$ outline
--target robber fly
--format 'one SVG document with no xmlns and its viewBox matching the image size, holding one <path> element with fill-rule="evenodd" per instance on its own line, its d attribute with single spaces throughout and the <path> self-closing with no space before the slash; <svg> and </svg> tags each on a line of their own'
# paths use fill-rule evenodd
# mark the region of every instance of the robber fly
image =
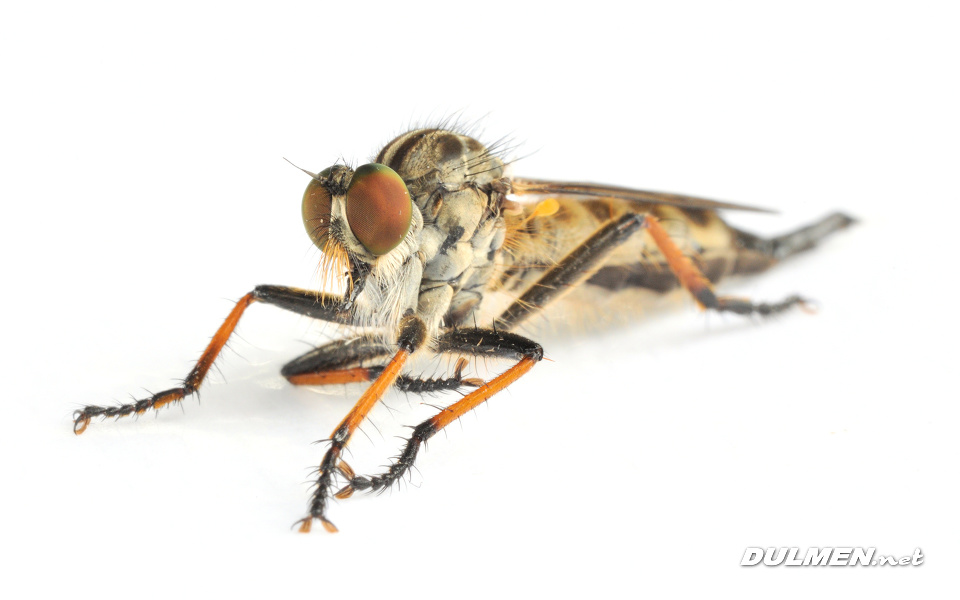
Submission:
<svg viewBox="0 0 960 600">
<path fill-rule="evenodd" d="M 838 212 L 786 235 L 765 239 L 726 225 L 716 211 L 761 209 L 693 197 L 585 183 L 554 182 L 509 176 L 499 154 L 467 135 L 443 129 L 417 129 L 391 140 L 371 162 L 355 169 L 339 164 L 311 174 L 301 203 L 306 232 L 323 254 L 322 272 L 345 278 L 343 294 L 263 284 L 241 297 L 181 385 L 132 403 L 109 407 L 89 406 L 75 412 L 74 432 L 81 434 L 94 417 L 120 417 L 159 409 L 196 393 L 244 312 L 253 303 L 269 304 L 312 318 L 356 328 L 352 335 L 316 348 L 283 366 L 282 373 L 294 386 L 370 382 L 369 386 L 331 435 L 319 468 L 307 515 L 299 523 L 299 531 L 308 532 L 316 519 L 331 533 L 337 529 L 327 517 L 331 498 L 347 498 L 358 490 L 384 490 L 412 467 L 423 442 L 530 371 L 544 356 L 539 343 L 515 332 L 521 324 L 562 296 L 598 289 L 611 293 L 635 288 L 664 292 L 681 286 L 705 309 L 744 315 L 771 315 L 805 303 L 799 295 L 769 304 L 715 294 L 712 284 L 726 275 L 755 273 L 812 246 L 827 235 L 852 223 L 851 218 Z M 371 410 L 391 386 L 417 393 L 459 389 L 464 396 L 415 428 L 402 451 L 385 472 L 371 476 L 357 474 L 342 458 L 345 447 Z M 404 374 L 404 366 L 417 351 L 460 356 L 449 378 L 423 379 Z M 512 365 L 490 381 L 462 377 L 467 356 L 502 358 Z M 490 318 L 483 313 L 494 293 L 506 293 L 513 300 Z M 676 240 L 663 225 L 666 221 L 683 224 L 684 240 Z"/>
</svg>

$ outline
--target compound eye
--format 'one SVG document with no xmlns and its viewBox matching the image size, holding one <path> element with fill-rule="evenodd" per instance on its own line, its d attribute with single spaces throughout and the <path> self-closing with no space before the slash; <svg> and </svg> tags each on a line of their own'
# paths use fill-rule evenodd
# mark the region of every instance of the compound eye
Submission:
<svg viewBox="0 0 960 600">
<path fill-rule="evenodd" d="M 355 172 L 346 194 L 346 216 L 352 232 L 368 251 L 377 256 L 385 254 L 399 245 L 409 230 L 412 217 L 412 205 L 409 193 L 401 177 L 389 167 L 380 164 L 370 163 L 359 167 Z"/>
<path fill-rule="evenodd" d="M 306 231 L 315 245 L 322 250 L 328 238 L 331 215 L 331 196 L 324 185 L 318 179 L 311 179 L 304 193 L 302 201 L 302 217 Z M 329 169 L 322 174 L 327 173 Z"/>
</svg>

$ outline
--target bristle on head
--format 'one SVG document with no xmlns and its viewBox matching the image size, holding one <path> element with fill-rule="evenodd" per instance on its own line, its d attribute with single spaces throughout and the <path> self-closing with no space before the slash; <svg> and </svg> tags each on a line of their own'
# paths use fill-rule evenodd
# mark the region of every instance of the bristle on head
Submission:
<svg viewBox="0 0 960 600">
<path fill-rule="evenodd" d="M 347 251 L 338 243 L 328 236 L 321 251 L 321 258 L 317 268 L 317 277 L 319 281 L 318 290 L 327 291 L 340 291 L 344 279 L 349 283 L 349 260 Z"/>
</svg>

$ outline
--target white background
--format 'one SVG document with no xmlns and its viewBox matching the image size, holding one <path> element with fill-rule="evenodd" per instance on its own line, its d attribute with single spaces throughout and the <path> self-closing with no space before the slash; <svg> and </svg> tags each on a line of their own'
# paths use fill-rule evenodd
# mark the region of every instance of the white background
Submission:
<svg viewBox="0 0 960 600">
<path fill-rule="evenodd" d="M 955 582 L 958 540 L 955 243 L 958 197 L 958 14 L 950 3 L 672 3 L 666 8 L 595 2 L 529 7 L 522 3 L 272 4 L 270 8 L 169 2 L 154 7 L 87 1 L 5 8 L 0 22 L 3 77 L 2 111 L 3 401 L 2 587 L 35 597 L 52 591 L 81 597 L 425 597 L 602 596 L 933 597 Z M 280 157 L 317 171 L 341 158 L 360 165 L 397 132 L 457 112 L 485 127 L 487 140 L 508 134 L 525 143 L 515 172 L 535 177 L 588 180 L 689 193 L 777 208 L 780 216 L 729 214 L 735 224 L 768 234 L 784 231 L 838 208 L 860 217 L 862 224 L 764 276 L 729 283 L 724 290 L 770 300 L 799 291 L 819 301 L 819 314 L 792 313 L 765 323 L 700 313 L 689 300 L 627 328 L 604 334 L 543 338 L 550 361 L 430 444 L 410 482 L 385 495 L 340 502 L 330 512 L 342 533 L 299 536 L 288 529 L 307 507 L 309 471 L 325 449 L 310 442 L 326 437 L 361 391 L 293 389 L 277 374 L 284 361 L 323 339 L 318 325 L 264 306 L 251 307 L 201 399 L 136 420 L 95 424 L 80 438 L 71 433 L 71 411 L 168 387 L 188 370 L 235 300 L 258 283 L 314 284 L 317 260 L 298 216 L 305 178 Z M 875 546 L 882 554 L 907 555 L 920 546 L 927 558 L 922 568 L 745 568 L 738 565 L 746 546 Z M 358 470 L 372 471 L 401 446 L 393 436 L 432 412 L 415 397 L 390 396 L 351 447 Z"/>
</svg>

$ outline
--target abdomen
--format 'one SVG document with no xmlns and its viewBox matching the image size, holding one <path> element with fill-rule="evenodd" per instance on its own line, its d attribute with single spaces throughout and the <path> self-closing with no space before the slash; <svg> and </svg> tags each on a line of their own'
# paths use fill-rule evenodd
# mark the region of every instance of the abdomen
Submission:
<svg viewBox="0 0 960 600">
<path fill-rule="evenodd" d="M 593 199 L 577 200 L 565 198 L 523 207 L 522 213 L 507 216 L 507 236 L 498 258 L 496 275 L 491 284 L 491 291 L 501 292 L 499 300 L 491 302 L 484 314 L 494 314 L 536 282 L 540 276 L 607 222 L 626 213 L 651 214 L 656 217 L 683 251 L 691 256 L 709 279 L 715 283 L 730 273 L 762 271 L 769 264 L 742 250 L 738 242 L 740 233 L 728 225 L 713 211 L 685 209 L 664 205 L 644 204 L 614 199 Z M 624 243 L 598 268 L 566 293 L 560 303 L 566 311 L 573 310 L 589 318 L 592 311 L 599 320 L 609 320 L 610 313 L 638 313 L 668 292 L 679 288 L 679 282 L 668 267 L 664 258 L 646 232 L 638 232 L 633 238 Z M 538 215 L 545 203 L 556 202 L 555 213 Z M 547 306 L 545 318 L 556 322 L 556 306 Z"/>
</svg>

